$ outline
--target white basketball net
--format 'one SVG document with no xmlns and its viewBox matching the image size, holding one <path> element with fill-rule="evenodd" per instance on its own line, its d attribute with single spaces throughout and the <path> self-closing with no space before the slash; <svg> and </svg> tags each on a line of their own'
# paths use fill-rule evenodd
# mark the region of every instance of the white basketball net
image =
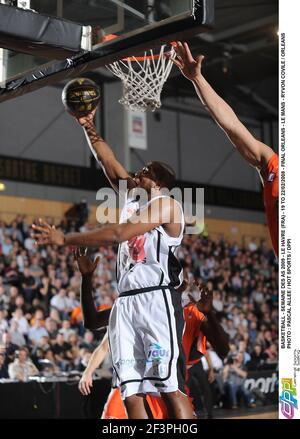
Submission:
<svg viewBox="0 0 300 439">
<path fill-rule="evenodd" d="M 173 64 L 169 57 L 175 56 L 175 51 L 173 47 L 167 49 L 165 45 L 161 47 L 159 55 L 155 56 L 152 49 L 148 50 L 144 53 L 144 58 L 142 61 L 133 56 L 127 59 L 117 61 L 106 66 L 113 74 L 121 79 L 123 84 L 123 95 L 119 102 L 127 108 L 132 110 L 149 111 L 154 111 L 161 107 L 161 93 L 164 85 L 170 74 Z M 166 53 L 170 56 L 166 57 Z"/>
</svg>

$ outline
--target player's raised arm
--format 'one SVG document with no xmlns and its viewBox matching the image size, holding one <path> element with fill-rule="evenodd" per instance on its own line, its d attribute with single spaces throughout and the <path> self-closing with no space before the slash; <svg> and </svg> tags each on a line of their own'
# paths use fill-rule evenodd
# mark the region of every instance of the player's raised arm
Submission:
<svg viewBox="0 0 300 439">
<path fill-rule="evenodd" d="M 41 219 L 39 221 L 39 225 L 32 224 L 33 231 L 32 236 L 36 241 L 36 245 L 57 245 L 62 246 L 71 245 L 83 247 L 94 247 L 102 245 L 106 245 L 119 244 L 132 238 L 146 233 L 163 224 L 169 235 L 176 237 L 180 235 L 181 225 L 181 212 L 177 203 L 169 197 L 156 199 L 138 214 L 131 216 L 127 223 L 115 224 L 97 228 L 91 231 L 82 233 L 73 233 L 65 234 L 61 231 L 50 225 Z"/>
<path fill-rule="evenodd" d="M 83 128 L 87 138 L 90 149 L 96 160 L 101 165 L 104 172 L 114 189 L 117 191 L 119 180 L 128 180 L 128 189 L 134 188 L 135 183 L 127 171 L 117 159 L 112 149 L 98 133 L 94 124 L 94 118 L 96 111 L 96 109 L 84 117 L 76 118 L 78 122 Z"/>
<path fill-rule="evenodd" d="M 184 76 L 192 82 L 201 101 L 204 106 L 209 112 L 218 125 L 223 129 L 233 144 L 247 161 L 247 162 L 256 167 L 261 168 L 267 165 L 274 152 L 271 148 L 255 138 L 243 124 L 232 109 L 214 90 L 206 80 L 202 74 L 202 65 L 204 58 L 203 54 L 194 58 L 187 43 L 178 42 L 176 49 L 176 57 L 173 61 L 175 65 L 179 68 Z"/>
<path fill-rule="evenodd" d="M 82 277 L 80 299 L 82 310 L 84 323 L 84 327 L 91 330 L 96 330 L 108 326 L 109 317 L 110 313 L 110 309 L 99 311 L 96 308 L 93 297 L 92 290 L 92 278 L 95 270 L 99 261 L 99 257 L 93 262 L 86 254 L 87 248 L 77 248 L 74 252 L 75 261 L 77 261 L 78 267 Z"/>
</svg>

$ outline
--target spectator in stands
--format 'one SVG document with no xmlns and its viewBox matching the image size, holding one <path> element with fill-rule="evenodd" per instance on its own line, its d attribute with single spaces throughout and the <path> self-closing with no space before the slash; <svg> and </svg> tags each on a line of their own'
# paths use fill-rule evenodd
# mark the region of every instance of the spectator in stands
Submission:
<svg viewBox="0 0 300 439">
<path fill-rule="evenodd" d="M 52 350 L 53 349 L 48 349 L 44 354 L 44 359 L 47 360 L 51 363 L 52 367 L 49 368 L 49 372 L 48 375 L 50 374 L 51 377 L 51 372 L 54 373 L 59 373 L 60 369 L 58 363 Z"/>
<path fill-rule="evenodd" d="M 7 317 L 7 313 L 3 308 L 1 309 L 0 307 L 0 335 L 7 330 L 8 326 Z"/>
<path fill-rule="evenodd" d="M 224 305 L 221 293 L 220 292 L 215 290 L 213 293 L 213 305 L 214 309 L 218 312 L 222 312 L 223 310 Z"/>
<path fill-rule="evenodd" d="M 9 304 L 10 300 L 5 288 L 3 285 L 0 285 L 0 310 L 8 309 L 9 308 Z"/>
<path fill-rule="evenodd" d="M 44 272 L 39 263 L 39 257 L 35 256 L 33 256 L 31 260 L 31 264 L 29 267 L 29 271 L 32 276 L 38 281 L 39 281 L 42 276 L 43 276 Z"/>
<path fill-rule="evenodd" d="M 18 324 L 18 330 L 19 330 L 21 334 L 26 335 L 28 334 L 30 327 L 28 321 L 24 315 L 23 310 L 23 309 L 18 307 L 18 308 L 14 309 L 16 310 L 12 313 L 12 317 L 11 322 L 16 321 Z"/>
<path fill-rule="evenodd" d="M 234 323 L 232 319 L 228 318 L 225 323 L 224 328 L 224 329 L 228 334 L 230 338 L 230 340 L 233 340 L 235 337 L 237 333 L 237 331 L 234 326 Z"/>
<path fill-rule="evenodd" d="M 36 367 L 39 370 L 41 366 L 40 361 L 44 359 L 44 352 L 42 348 L 38 346 L 35 346 L 32 351 L 31 354 L 32 361 L 33 363 Z"/>
<path fill-rule="evenodd" d="M 240 340 L 242 341 L 239 341 L 238 351 L 243 357 L 243 365 L 245 365 L 250 361 L 251 357 L 249 353 L 247 351 L 247 344 L 245 340 Z"/>
<path fill-rule="evenodd" d="M 18 288 L 14 286 L 10 286 L 9 289 L 9 296 L 10 298 L 9 307 L 8 309 L 10 313 L 12 313 L 16 307 L 16 301 L 18 296 L 19 298 L 19 293 Z"/>
<path fill-rule="evenodd" d="M 65 318 L 69 310 L 68 305 L 68 299 L 66 295 L 66 290 L 62 288 L 61 288 L 57 294 L 53 296 L 50 302 L 51 306 L 55 308 L 59 311 L 62 318 Z"/>
<path fill-rule="evenodd" d="M 14 320 L 12 320 L 10 324 L 9 332 L 11 337 L 11 342 L 19 347 L 22 347 L 26 345 L 26 341 L 23 335 L 19 330 L 19 325 L 18 321 Z"/>
<path fill-rule="evenodd" d="M 12 316 L 17 309 L 21 309 L 24 315 L 26 316 L 26 314 L 30 314 L 32 308 L 31 304 L 27 303 L 22 295 L 18 294 L 17 296 L 11 305 L 9 309 Z"/>
<path fill-rule="evenodd" d="M 53 309 L 50 309 L 49 317 L 56 322 L 59 327 L 61 324 L 61 320 L 59 312 L 56 308 L 51 308 Z"/>
<path fill-rule="evenodd" d="M 77 358 L 76 365 L 76 369 L 81 372 L 83 372 L 86 368 L 87 363 L 86 362 L 86 354 L 90 353 L 89 352 L 85 347 L 82 347 L 79 352 L 79 358 Z"/>
<path fill-rule="evenodd" d="M 87 330 L 84 335 L 84 339 L 81 345 L 81 347 L 83 347 L 87 349 L 89 351 L 93 352 L 97 344 L 94 339 L 94 334 L 90 331 Z"/>
<path fill-rule="evenodd" d="M 35 317 L 35 321 L 34 325 L 30 328 L 28 333 L 28 337 L 31 343 L 34 345 L 38 344 L 40 340 L 43 336 L 47 336 L 48 338 L 48 334 L 47 331 L 43 325 L 43 319 L 40 315 L 40 317 Z"/>
<path fill-rule="evenodd" d="M 9 377 L 12 379 L 24 382 L 28 380 L 29 376 L 33 376 L 39 374 L 38 370 L 31 360 L 28 356 L 28 352 L 27 348 L 22 348 L 17 351 L 17 356 L 13 362 L 9 364 L 8 369 Z"/>
<path fill-rule="evenodd" d="M 0 379 L 5 379 L 9 378 L 7 365 L 5 361 L 5 355 L 2 353 L 0 353 Z"/>
<path fill-rule="evenodd" d="M 256 304 L 262 304 L 264 300 L 264 295 L 262 291 L 263 291 L 263 284 L 264 283 L 260 282 L 256 285 L 256 288 L 252 291 L 251 298 Z"/>
<path fill-rule="evenodd" d="M 21 243 L 23 243 L 23 236 L 21 232 L 18 228 L 17 226 L 17 222 L 15 221 L 13 221 L 9 227 L 7 232 L 9 236 L 14 240 L 12 241 L 18 241 Z"/>
<path fill-rule="evenodd" d="M 266 358 L 266 354 L 263 353 L 261 345 L 257 343 L 254 346 L 253 352 L 252 352 L 250 361 L 247 365 L 247 369 L 250 371 L 258 370 L 262 369 L 264 364 L 265 364 Z"/>
<path fill-rule="evenodd" d="M 71 345 L 65 341 L 64 334 L 59 331 L 57 335 L 55 343 L 54 343 L 52 348 L 54 355 L 56 361 L 61 369 L 64 371 L 68 370 L 70 363 L 73 358 L 71 350 Z"/>
<path fill-rule="evenodd" d="M 272 343 L 264 352 L 266 356 L 266 362 L 269 363 L 277 363 L 278 359 L 278 351 L 277 347 L 275 343 Z"/>
<path fill-rule="evenodd" d="M 40 320 L 41 321 L 43 326 L 44 326 L 44 312 L 42 308 L 37 307 L 34 311 L 33 317 L 31 318 L 30 323 L 32 326 L 34 325 L 36 320 Z"/>
<path fill-rule="evenodd" d="M 5 235 L 5 231 L 6 227 L 5 222 L 0 219 L 0 245 L 2 245 L 4 240 Z"/>
<path fill-rule="evenodd" d="M 42 336 L 37 346 L 39 348 L 44 352 L 48 351 L 47 350 L 52 348 L 51 341 L 49 337 L 46 336 Z"/>
<path fill-rule="evenodd" d="M 48 317 L 45 322 L 45 329 L 46 329 L 50 339 L 52 341 L 56 339 L 58 331 L 58 325 L 56 321 L 50 317 Z"/>
<path fill-rule="evenodd" d="M 16 344 L 12 343 L 10 333 L 6 331 L 2 335 L 1 344 L 3 347 L 5 354 L 6 357 L 5 358 L 8 363 L 14 359 L 14 353 L 18 350 L 18 346 Z"/>
<path fill-rule="evenodd" d="M 4 256 L 8 256 L 11 252 L 13 248 L 12 241 L 6 234 L 2 242 L 2 252 Z"/>
<path fill-rule="evenodd" d="M 223 371 L 223 375 L 224 389 L 228 396 L 231 408 L 235 409 L 238 408 L 238 396 L 242 397 L 246 406 L 250 408 L 255 407 L 254 401 L 249 392 L 245 389 L 244 385 L 247 373 L 243 364 L 244 358 L 243 354 L 240 352 L 237 356 L 229 358 L 227 363 Z"/>
<path fill-rule="evenodd" d="M 23 274 L 21 278 L 21 283 L 24 296 L 27 302 L 31 303 L 37 290 L 38 285 L 37 283 L 37 279 L 31 275 L 29 268 L 24 268 L 24 270 Z"/>
<path fill-rule="evenodd" d="M 76 296 L 76 292 L 72 290 L 69 290 L 67 294 L 67 309 L 71 312 L 80 305 L 80 303 Z"/>
<path fill-rule="evenodd" d="M 71 278 L 70 279 L 70 287 L 76 291 L 79 291 L 81 283 L 81 278 L 80 273 L 79 271 L 75 271 L 75 272 Z"/>
<path fill-rule="evenodd" d="M 242 280 L 239 273 L 235 273 L 231 280 L 231 284 L 232 288 L 235 293 L 240 294 L 242 286 Z"/>
<path fill-rule="evenodd" d="M 253 345 L 255 342 L 257 338 L 258 333 L 257 328 L 257 322 L 255 321 L 251 321 L 250 323 L 248 332 L 249 336 L 249 342 Z"/>
<path fill-rule="evenodd" d="M 64 339 L 67 340 L 68 340 L 70 335 L 73 334 L 75 334 L 75 332 L 71 327 L 71 325 L 70 320 L 63 320 L 62 325 L 62 327 L 59 332 L 64 335 Z"/>
<path fill-rule="evenodd" d="M 25 240 L 24 243 L 24 248 L 31 254 L 36 250 L 35 246 L 34 239 L 29 236 L 31 235 L 28 235 Z"/>
<path fill-rule="evenodd" d="M 53 286 L 51 285 L 50 278 L 44 275 L 41 279 L 41 283 L 38 290 L 37 294 L 41 305 L 45 311 L 49 312 L 50 302 L 52 295 L 52 291 Z"/>
<path fill-rule="evenodd" d="M 18 269 L 17 263 L 15 259 L 16 258 L 13 258 L 9 266 L 6 268 L 5 275 L 9 283 L 13 285 L 17 284 L 19 280 Z"/>
</svg>

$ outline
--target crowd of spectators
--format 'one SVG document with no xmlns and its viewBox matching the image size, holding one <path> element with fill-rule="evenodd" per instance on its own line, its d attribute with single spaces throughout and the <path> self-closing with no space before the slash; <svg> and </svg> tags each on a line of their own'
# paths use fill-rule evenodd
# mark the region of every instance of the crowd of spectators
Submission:
<svg viewBox="0 0 300 439">
<path fill-rule="evenodd" d="M 228 407 L 236 408 L 240 399 L 249 407 L 254 406 L 255 398 L 246 389 L 244 385 L 249 372 L 264 370 L 276 370 L 278 365 L 278 266 L 273 251 L 268 248 L 264 242 L 259 246 L 252 242 L 245 248 L 227 242 L 223 240 L 216 241 L 193 235 L 186 235 L 179 253 L 180 258 L 186 274 L 191 280 L 189 288 L 192 293 L 194 276 L 203 281 L 213 292 L 213 305 L 216 313 L 224 329 L 229 334 L 230 352 L 223 362 L 210 347 L 209 352 L 216 379 L 212 388 L 218 391 L 219 398 L 214 399 L 219 402 L 225 395 Z M 202 358 L 204 369 L 208 370 L 207 360 Z"/>
<path fill-rule="evenodd" d="M 30 235 L 30 226 L 23 216 L 19 216 L 9 224 L 0 221 L 0 378 L 8 378 L 20 380 L 26 380 L 29 375 L 34 375 L 45 369 L 47 365 L 51 365 L 50 373 L 70 372 L 74 370 L 83 371 L 93 350 L 97 346 L 102 335 L 84 329 L 79 299 L 81 277 L 78 271 L 70 248 L 57 249 L 50 247 L 38 249 Z M 111 306 L 116 296 L 116 286 L 113 280 L 114 266 L 116 257 L 114 249 L 100 249 L 101 259 L 95 277 L 95 295 L 99 307 Z M 60 225 L 65 231 L 76 230 L 76 225 L 63 220 Z M 83 225 L 80 230 L 85 230 L 89 226 Z M 22 365 L 24 370 L 21 375 L 20 370 Z"/>
<path fill-rule="evenodd" d="M 81 277 L 79 273 L 70 248 L 55 248 L 48 246 L 37 249 L 30 235 L 30 226 L 23 216 L 18 216 L 15 220 L 8 224 L 0 220 L 0 378 L 10 378 L 25 381 L 29 375 L 37 374 L 47 364 L 53 364 L 52 373 L 58 373 L 83 370 L 93 350 L 99 342 L 101 335 L 84 329 L 79 300 Z M 234 373 L 231 365 L 237 363 L 239 367 L 249 370 L 258 370 L 270 364 L 276 364 L 278 356 L 278 297 L 277 264 L 272 251 L 263 243 L 259 246 L 251 242 L 245 248 L 222 239 L 214 240 L 208 236 L 186 235 L 178 254 L 190 283 L 189 289 L 193 289 L 193 279 L 199 279 L 213 290 L 213 305 L 222 325 L 230 338 L 230 354 L 223 364 L 216 358 L 214 364 L 224 372 L 224 381 L 231 379 Z M 117 296 L 115 276 L 116 248 L 110 247 L 101 247 L 92 253 L 93 257 L 99 254 L 100 260 L 93 279 L 95 299 L 98 306 L 104 308 L 112 305 Z M 76 225 L 63 220 L 60 226 L 64 231 L 76 230 Z M 86 223 L 80 227 L 81 231 L 88 230 L 90 226 Z"/>
<path fill-rule="evenodd" d="M 277 361 L 278 336 L 278 267 L 273 252 L 263 243 L 260 247 L 254 246 L 254 243 L 250 243 L 247 248 L 242 248 L 235 244 L 232 245 L 222 240 L 216 242 L 212 240 L 194 235 L 186 235 L 179 253 L 179 257 L 186 273 L 190 280 L 189 289 L 193 289 L 193 278 L 197 278 L 206 283 L 213 292 L 213 305 L 224 329 L 228 333 L 230 340 L 231 356 L 237 355 L 240 351 L 244 353 L 244 361 L 250 369 L 256 370 L 268 363 Z"/>
</svg>

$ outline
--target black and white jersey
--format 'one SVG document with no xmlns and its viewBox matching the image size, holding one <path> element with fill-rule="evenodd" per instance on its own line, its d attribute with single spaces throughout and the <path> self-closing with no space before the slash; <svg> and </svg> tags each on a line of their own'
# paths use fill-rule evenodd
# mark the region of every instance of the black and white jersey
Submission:
<svg viewBox="0 0 300 439">
<path fill-rule="evenodd" d="M 118 252 L 117 269 L 117 274 L 118 288 L 120 293 L 133 290 L 152 287 L 165 286 L 176 288 L 182 283 L 182 268 L 176 256 L 177 250 L 182 241 L 184 226 L 184 215 L 180 204 L 181 214 L 181 231 L 179 236 L 174 238 L 169 236 L 162 226 L 157 227 L 144 235 L 136 236 L 127 241 L 120 244 Z M 133 199 L 128 199 L 121 213 L 120 222 L 126 222 L 130 216 L 138 210 L 139 206 L 138 202 Z M 143 208 L 147 208 L 154 200 L 161 198 L 168 197 L 164 196 L 158 196 L 151 199 Z"/>
</svg>

